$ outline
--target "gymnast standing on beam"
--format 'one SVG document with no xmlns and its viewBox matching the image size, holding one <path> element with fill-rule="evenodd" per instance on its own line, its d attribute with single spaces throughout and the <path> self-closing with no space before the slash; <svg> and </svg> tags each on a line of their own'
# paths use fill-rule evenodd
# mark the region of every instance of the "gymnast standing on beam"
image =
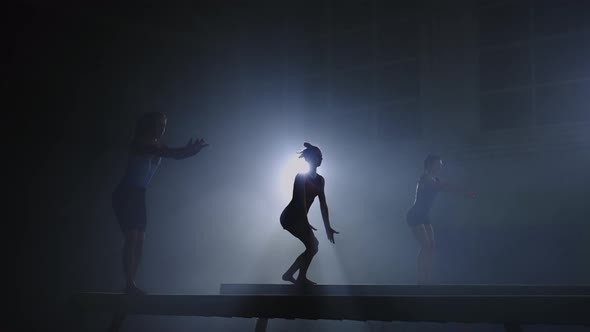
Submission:
<svg viewBox="0 0 590 332">
<path fill-rule="evenodd" d="M 307 271 L 313 258 L 318 251 L 318 241 L 313 232 L 315 228 L 309 224 L 307 214 L 316 196 L 319 197 L 321 213 L 325 228 L 327 237 L 330 242 L 334 243 L 334 234 L 339 234 L 330 226 L 328 210 L 324 189 L 325 185 L 325 181 L 323 177 L 317 173 L 317 169 L 321 164 L 323 159 L 322 154 L 319 148 L 308 143 L 304 143 L 305 149 L 300 153 L 300 158 L 304 158 L 310 167 L 308 173 L 300 173 L 296 175 L 294 183 L 293 196 L 291 201 L 281 214 L 280 218 L 280 222 L 283 228 L 288 231 L 305 245 L 305 251 L 297 257 L 295 261 L 283 275 L 282 279 L 298 285 L 311 285 L 316 284 L 307 278 Z M 296 279 L 293 277 L 296 271 L 300 271 Z"/>
<path fill-rule="evenodd" d="M 122 256 L 123 266 L 125 277 L 125 293 L 141 295 L 145 292 L 135 285 L 135 278 L 142 254 L 144 237 L 147 222 L 145 194 L 150 182 L 158 167 L 162 158 L 184 159 L 195 155 L 208 145 L 202 138 L 193 142 L 192 138 L 183 148 L 170 148 L 161 143 L 160 140 L 165 131 L 167 120 L 165 114 L 158 112 L 148 112 L 139 118 L 136 124 L 134 136 L 129 149 L 127 168 L 121 181 L 117 186 L 112 195 L 112 206 L 124 237 L 124 242 Z"/>
<path fill-rule="evenodd" d="M 441 182 L 437 176 L 442 168 L 443 163 L 441 157 L 436 155 L 428 155 L 424 162 L 424 171 L 417 184 L 414 204 L 409 210 L 407 214 L 407 222 L 415 236 L 421 247 L 418 257 L 418 284 L 428 284 L 432 282 L 431 276 L 433 259 L 435 244 L 433 228 L 429 216 L 430 210 L 439 191 L 450 192 L 471 198 L 476 198 L 475 192 L 470 192 L 448 183 Z"/>
</svg>

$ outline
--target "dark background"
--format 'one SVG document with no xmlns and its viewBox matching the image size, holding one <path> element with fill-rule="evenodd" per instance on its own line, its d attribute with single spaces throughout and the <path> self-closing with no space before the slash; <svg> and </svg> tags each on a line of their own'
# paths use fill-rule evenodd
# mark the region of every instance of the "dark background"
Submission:
<svg viewBox="0 0 590 332">
<path fill-rule="evenodd" d="M 439 197 L 433 211 L 438 250 L 435 275 L 442 283 L 486 283 L 575 284 L 590 282 L 590 235 L 588 193 L 590 158 L 590 2 L 582 0 L 464 1 L 217 1 L 160 4 L 148 1 L 133 5 L 110 2 L 21 1 L 3 10 L 5 69 L 7 164 L 16 169 L 4 175 L 16 188 L 7 208 L 17 216 L 6 219 L 7 255 L 16 258 L 15 275 L 18 294 L 17 309 L 20 329 L 56 331 L 70 321 L 63 306 L 65 297 L 75 291 L 118 291 L 123 282 L 119 258 L 122 240 L 110 206 L 110 193 L 121 177 L 135 119 L 144 111 L 161 110 L 169 116 L 165 143 L 180 146 L 193 136 L 204 136 L 212 145 L 192 160 L 163 162 L 148 194 L 149 216 L 145 253 L 137 283 L 152 293 L 216 294 L 221 282 L 274 283 L 303 247 L 278 225 L 278 216 L 290 198 L 291 182 L 299 166 L 295 154 L 306 140 L 323 148 L 324 162 L 319 171 L 326 179 L 326 190 L 333 227 L 341 232 L 332 246 L 319 230 L 320 250 L 309 276 L 321 283 L 413 283 L 418 248 L 404 220 L 426 153 L 443 153 L 446 166 L 441 177 L 476 190 L 480 196 L 475 202 L 448 195 Z M 404 330 L 409 331 L 500 331 L 502 327 L 453 324 L 427 324 L 279 321 L 271 321 L 269 329 L 324 331 Z M 251 330 L 253 321 L 242 319 L 132 317 L 127 323 L 127 331 Z M 318 207 L 313 206 L 309 218 L 314 226 L 322 226 Z M 536 326 L 526 331 L 575 331 L 568 328 Z M 96 332 L 106 327 L 107 317 L 96 317 Z"/>
</svg>

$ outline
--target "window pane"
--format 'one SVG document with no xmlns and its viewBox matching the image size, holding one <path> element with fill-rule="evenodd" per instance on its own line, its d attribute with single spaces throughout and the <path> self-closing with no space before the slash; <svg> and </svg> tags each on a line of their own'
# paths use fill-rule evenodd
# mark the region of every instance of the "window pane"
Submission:
<svg viewBox="0 0 590 332">
<path fill-rule="evenodd" d="M 328 55 L 328 40 L 320 37 L 321 38 L 315 38 L 291 42 L 288 46 L 288 51 L 287 55 L 290 69 L 295 72 L 299 71 L 307 75 L 315 74 L 325 69 L 327 65 Z"/>
<path fill-rule="evenodd" d="M 328 109 L 329 91 L 329 80 L 327 75 L 323 74 L 317 74 L 315 75 L 300 77 L 291 76 L 290 79 L 288 92 L 288 99 L 292 101 L 294 107 L 301 107 L 313 111 L 324 111 Z"/>
<path fill-rule="evenodd" d="M 414 102 L 410 103 L 393 104 L 378 108 L 378 129 L 379 137 L 386 140 L 393 139 L 414 139 L 419 138 L 421 131 L 421 116 L 418 102 Z"/>
<path fill-rule="evenodd" d="M 375 11 L 377 22 L 398 22 L 403 20 L 411 22 L 418 22 L 418 13 L 423 9 L 419 1 L 406 2 L 387 0 L 375 0 Z"/>
<path fill-rule="evenodd" d="M 590 81 L 578 83 L 543 87 L 537 89 L 537 117 L 538 123 L 552 123 L 575 122 L 590 122 Z"/>
<path fill-rule="evenodd" d="M 590 29 L 590 1 L 584 0 L 558 0 L 535 0 L 535 33 L 541 36 L 586 30 Z"/>
<path fill-rule="evenodd" d="M 530 126 L 532 117 L 531 106 L 531 89 L 521 91 L 483 95 L 480 98 L 480 122 L 482 130 L 508 129 L 511 128 L 521 128 Z"/>
<path fill-rule="evenodd" d="M 339 69 L 344 68 L 344 69 L 361 65 L 371 64 L 373 60 L 373 46 L 371 28 L 364 28 L 351 31 L 337 32 L 335 36 L 333 51 L 332 56 L 333 56 L 334 66 Z"/>
<path fill-rule="evenodd" d="M 479 23 L 480 46 L 487 46 L 514 42 L 525 41 L 530 38 L 529 29 L 529 7 L 526 1 L 514 1 L 507 4 L 496 7 L 480 9 L 478 17 Z"/>
<path fill-rule="evenodd" d="M 483 91 L 513 87 L 530 84 L 531 78 L 531 71 L 529 47 L 515 47 L 481 52 L 480 57 L 480 89 Z"/>
<path fill-rule="evenodd" d="M 544 41 L 540 41 L 535 45 L 536 79 L 538 83 L 553 82 L 564 80 L 570 80 L 581 79 L 590 77 L 590 34 L 577 34 L 568 37 L 549 40 Z"/>
<path fill-rule="evenodd" d="M 372 22 L 372 9 L 370 0 L 357 0 L 353 1 L 334 1 L 332 6 L 334 29 L 348 29 L 355 26 L 364 25 L 370 25 Z"/>
<path fill-rule="evenodd" d="M 417 98 L 419 94 L 420 77 L 418 61 L 408 61 L 410 62 L 405 62 L 393 64 L 381 67 L 377 70 L 377 97 L 379 102 L 398 101 L 410 98 Z"/>
<path fill-rule="evenodd" d="M 403 22 L 405 23 L 382 24 L 377 27 L 377 61 L 388 61 L 414 57 L 418 56 L 419 46 L 419 39 L 418 28 L 415 22 Z"/>
<path fill-rule="evenodd" d="M 317 1 L 307 1 L 285 2 L 287 19 L 290 30 L 297 34 L 304 34 L 310 37 L 324 35 L 329 31 L 329 21 L 330 23 L 328 8 L 324 1 L 319 0 Z"/>
<path fill-rule="evenodd" d="M 363 68 L 358 70 L 348 71 L 344 71 L 336 73 L 333 79 L 333 86 L 334 90 L 333 97 L 333 105 L 337 108 L 353 108 L 366 107 L 374 104 L 373 83 L 373 78 L 374 70 L 371 68 Z"/>
</svg>

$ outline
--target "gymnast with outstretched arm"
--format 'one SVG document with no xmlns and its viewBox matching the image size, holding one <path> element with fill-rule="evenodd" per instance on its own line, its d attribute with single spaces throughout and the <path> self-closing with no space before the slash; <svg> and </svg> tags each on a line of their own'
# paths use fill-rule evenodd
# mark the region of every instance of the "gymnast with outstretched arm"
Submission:
<svg viewBox="0 0 590 332">
<path fill-rule="evenodd" d="M 443 165 L 441 157 L 436 155 L 428 155 L 424 161 L 424 170 L 417 183 L 414 202 L 407 214 L 407 222 L 420 246 L 420 251 L 418 257 L 418 284 L 428 284 L 432 282 L 432 268 L 435 245 L 434 232 L 430 219 L 430 211 L 436 197 L 439 192 L 449 192 L 470 198 L 476 198 L 475 192 L 468 191 L 456 185 L 440 181 L 438 177 Z"/>
</svg>

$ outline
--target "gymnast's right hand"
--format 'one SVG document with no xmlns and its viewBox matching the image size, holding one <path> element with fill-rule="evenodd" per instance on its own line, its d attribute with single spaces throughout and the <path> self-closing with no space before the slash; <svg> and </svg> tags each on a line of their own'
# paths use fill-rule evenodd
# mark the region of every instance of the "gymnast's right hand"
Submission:
<svg viewBox="0 0 590 332">
<path fill-rule="evenodd" d="M 326 229 L 326 233 L 328 238 L 330 242 L 335 243 L 334 236 L 334 234 L 338 234 L 340 233 L 336 231 L 330 227 L 327 227 Z"/>
<path fill-rule="evenodd" d="M 191 152 L 196 154 L 197 153 L 205 147 L 208 146 L 204 139 L 195 139 L 194 143 L 192 137 L 184 148 L 188 150 Z"/>
</svg>

